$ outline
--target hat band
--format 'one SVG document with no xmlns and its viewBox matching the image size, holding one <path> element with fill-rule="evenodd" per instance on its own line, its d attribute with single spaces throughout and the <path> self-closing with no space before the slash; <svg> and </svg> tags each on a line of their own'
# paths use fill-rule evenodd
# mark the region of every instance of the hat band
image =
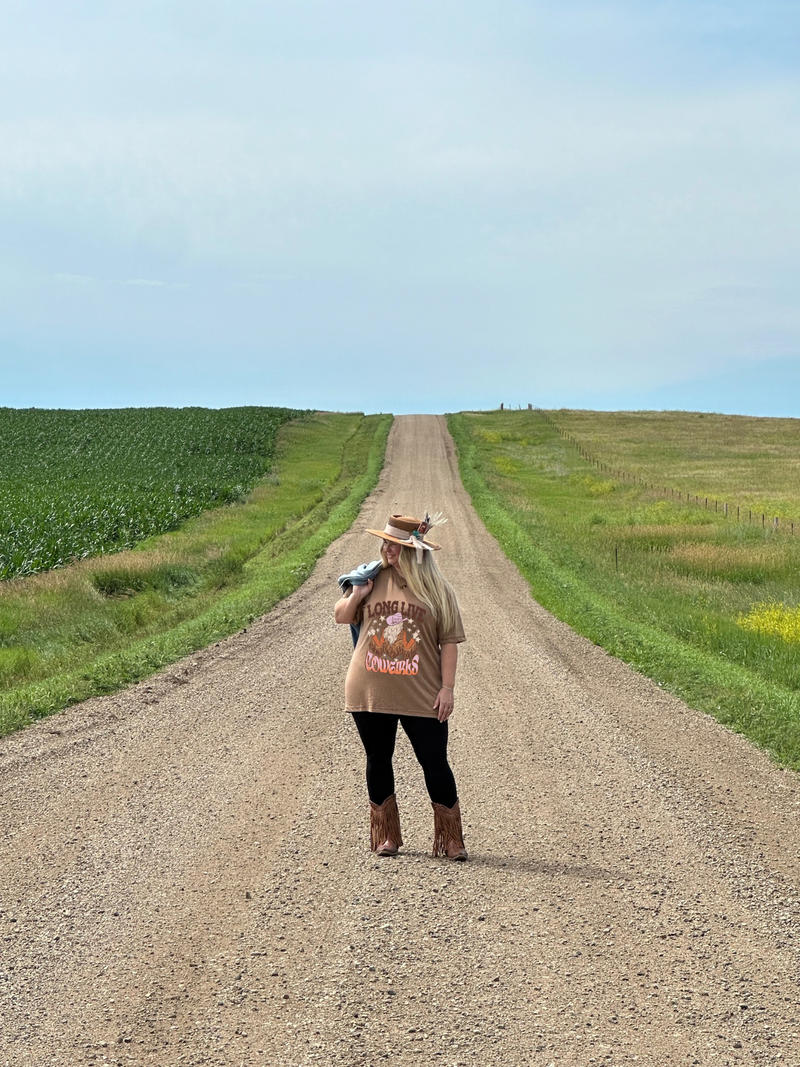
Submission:
<svg viewBox="0 0 800 1067">
<path fill-rule="evenodd" d="M 411 543 L 418 543 L 423 540 L 423 536 L 416 531 L 411 532 L 394 527 L 387 523 L 383 533 Z M 430 547 L 426 545 L 423 547 Z"/>
</svg>

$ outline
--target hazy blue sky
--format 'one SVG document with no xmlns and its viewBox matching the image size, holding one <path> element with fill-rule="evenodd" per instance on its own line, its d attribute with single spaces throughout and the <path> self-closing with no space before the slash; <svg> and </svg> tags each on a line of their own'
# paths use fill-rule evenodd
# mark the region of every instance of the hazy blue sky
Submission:
<svg viewBox="0 0 800 1067">
<path fill-rule="evenodd" d="M 692 408 L 800 416 L 800 4 L 767 0 L 600 2 L 513 0 L 407 0 L 391 5 L 359 0 L 69 0 L 4 0 L 0 13 L 0 404 L 50 406 L 268 403 L 403 412 L 512 405 Z"/>
</svg>

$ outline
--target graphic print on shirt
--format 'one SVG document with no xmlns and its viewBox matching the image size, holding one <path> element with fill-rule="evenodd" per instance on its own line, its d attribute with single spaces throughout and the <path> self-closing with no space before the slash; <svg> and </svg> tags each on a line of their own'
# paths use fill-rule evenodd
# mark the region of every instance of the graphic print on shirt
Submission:
<svg viewBox="0 0 800 1067">
<path fill-rule="evenodd" d="M 417 675 L 419 668 L 419 655 L 417 651 L 420 635 L 419 623 L 413 616 L 421 617 L 426 610 L 403 602 L 401 608 L 396 601 L 379 603 L 367 608 L 370 619 L 367 634 L 365 664 L 367 671 L 398 675 Z"/>
</svg>

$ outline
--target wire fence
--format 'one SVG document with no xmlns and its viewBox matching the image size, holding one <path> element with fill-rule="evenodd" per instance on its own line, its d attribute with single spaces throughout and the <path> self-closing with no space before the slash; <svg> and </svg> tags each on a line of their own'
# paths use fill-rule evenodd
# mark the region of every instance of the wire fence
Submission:
<svg viewBox="0 0 800 1067">
<path fill-rule="evenodd" d="M 765 530 L 781 531 L 793 536 L 797 520 L 776 516 L 768 517 L 767 513 L 757 511 L 711 497 L 694 494 L 668 486 L 650 482 L 642 476 L 609 465 L 587 450 L 583 444 L 560 426 L 547 411 L 529 404 L 527 409 L 534 412 L 565 441 L 574 447 L 585 462 L 600 472 L 625 484 L 636 485 L 667 498 L 687 505 L 700 507 L 732 520 L 735 512 L 735 521 L 759 525 Z"/>
</svg>

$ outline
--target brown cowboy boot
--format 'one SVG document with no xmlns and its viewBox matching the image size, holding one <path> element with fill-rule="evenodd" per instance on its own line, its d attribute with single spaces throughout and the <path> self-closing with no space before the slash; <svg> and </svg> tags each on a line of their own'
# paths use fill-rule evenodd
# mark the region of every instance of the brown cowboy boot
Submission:
<svg viewBox="0 0 800 1067">
<path fill-rule="evenodd" d="M 395 794 L 391 794 L 380 806 L 370 800 L 370 827 L 371 849 L 379 856 L 392 856 L 397 855 L 399 848 L 403 843 L 400 826 L 399 815 Z"/>
<path fill-rule="evenodd" d="M 458 801 L 451 809 L 436 803 L 432 804 L 434 815 L 434 826 L 433 857 L 444 856 L 448 859 L 456 861 L 463 861 L 468 858 L 464 842 L 460 809 Z"/>
</svg>

